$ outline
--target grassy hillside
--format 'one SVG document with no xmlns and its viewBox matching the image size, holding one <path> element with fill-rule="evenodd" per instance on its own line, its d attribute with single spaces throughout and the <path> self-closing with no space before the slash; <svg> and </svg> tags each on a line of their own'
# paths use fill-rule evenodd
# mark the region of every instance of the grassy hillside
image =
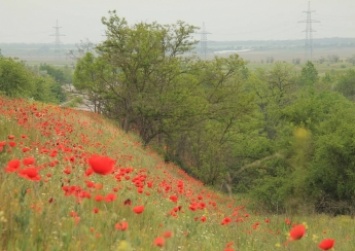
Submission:
<svg viewBox="0 0 355 251">
<path fill-rule="evenodd" d="M 314 216 L 269 215 L 247 210 L 248 201 L 237 197 L 231 198 L 215 192 L 189 176 L 176 166 L 166 163 L 155 153 L 149 149 L 143 149 L 138 138 L 124 133 L 113 124 L 96 114 L 37 103 L 0 97 L 0 250 L 163 250 L 198 250 L 202 251 L 231 250 L 259 251 L 278 250 L 322 250 L 317 246 L 325 238 L 335 239 L 334 250 L 351 251 L 355 249 L 355 220 L 344 216 L 332 218 L 320 215 Z M 294 225 L 306 226 L 305 233 Z"/>
</svg>

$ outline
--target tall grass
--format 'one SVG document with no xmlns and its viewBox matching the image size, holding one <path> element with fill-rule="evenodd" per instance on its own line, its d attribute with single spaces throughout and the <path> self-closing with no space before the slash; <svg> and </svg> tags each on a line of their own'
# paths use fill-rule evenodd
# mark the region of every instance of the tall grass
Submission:
<svg viewBox="0 0 355 251">
<path fill-rule="evenodd" d="M 166 163 L 150 149 L 144 149 L 135 135 L 124 133 L 99 115 L 19 100 L 13 100 L 0 97 L 0 143 L 3 147 L 0 152 L 0 250 L 173 250 L 247 250 L 319 250 L 317 246 L 321 240 L 328 237 L 336 240 L 335 249 L 345 251 L 355 250 L 354 239 L 355 234 L 354 219 L 345 216 L 332 218 L 324 215 L 299 216 L 267 215 L 247 211 L 246 200 L 237 196 L 231 198 L 205 187 L 198 181 L 190 177 L 176 166 Z M 115 160 L 115 171 L 109 175 L 88 174 L 89 165 L 88 158 L 94 154 L 105 156 Z M 303 223 L 308 226 L 306 235 L 299 241 L 289 241 L 289 232 L 292 224 Z M 36 181 L 21 175 L 21 169 L 35 168 L 41 177 Z M 18 159 L 21 163 L 17 170 L 9 172 L 9 162 Z M 133 210 L 135 206 L 144 206 L 144 211 L 137 215 Z M 129 224 L 126 229 L 119 229 L 123 221 Z M 28 159 L 34 157 L 35 163 L 25 164 Z M 164 243 L 158 242 L 160 236 Z"/>
</svg>

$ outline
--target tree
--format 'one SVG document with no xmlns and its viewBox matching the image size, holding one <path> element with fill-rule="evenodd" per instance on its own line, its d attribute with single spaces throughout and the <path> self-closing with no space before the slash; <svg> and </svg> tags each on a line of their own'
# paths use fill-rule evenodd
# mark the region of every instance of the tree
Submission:
<svg viewBox="0 0 355 251">
<path fill-rule="evenodd" d="M 100 57 L 114 69 L 115 81 L 106 81 L 107 88 L 113 95 L 111 104 L 107 107 L 109 113 L 119 117 L 125 130 L 134 129 L 138 131 L 144 142 L 146 144 L 159 135 L 168 133 L 164 128 L 165 120 L 170 119 L 177 109 L 185 109 L 186 112 L 178 112 L 182 115 L 190 116 L 190 113 L 184 104 L 186 97 L 184 89 L 185 84 L 182 78 L 188 78 L 189 64 L 185 58 L 179 57 L 191 48 L 195 42 L 190 37 L 196 28 L 180 21 L 172 25 L 160 25 L 156 23 L 139 23 L 131 27 L 127 24 L 126 20 L 118 17 L 115 12 L 110 12 L 110 17 L 101 19 L 106 28 L 107 40 L 97 47 Z M 174 100 L 176 105 L 167 104 L 165 96 L 174 95 L 169 101 Z"/>
<path fill-rule="evenodd" d="M 32 98 L 39 101 L 57 103 L 64 95 L 59 85 L 55 80 L 48 76 L 41 76 L 38 72 L 34 72 L 21 62 L 15 60 L 10 58 L 0 57 L 0 92 L 8 96 L 13 97 Z"/>
<path fill-rule="evenodd" d="M 106 100 L 110 101 L 113 94 L 111 95 L 108 83 L 115 82 L 114 77 L 113 70 L 110 65 L 103 60 L 102 57 L 96 57 L 91 53 L 89 52 L 84 55 L 84 57 L 78 60 L 74 74 L 73 79 L 73 83 L 76 89 L 84 92 L 88 97 L 94 106 L 94 112 L 102 112 L 104 108 L 104 103 L 106 103 L 105 109 L 109 110 L 110 106 L 107 102 L 103 101 Z"/>
<path fill-rule="evenodd" d="M 33 92 L 34 86 L 32 81 L 29 81 L 31 74 L 25 67 L 22 63 L 10 58 L 0 57 L 0 88 L 1 92 L 8 96 L 13 97 L 29 97 L 32 92 Z"/>
<path fill-rule="evenodd" d="M 237 129 L 236 123 L 244 116 L 250 114 L 254 110 L 253 97 L 243 92 L 248 74 L 245 62 L 236 55 L 226 58 L 216 58 L 211 61 L 201 61 L 185 55 L 195 44 L 191 37 L 196 28 L 181 21 L 171 25 L 162 25 L 155 23 L 139 23 L 130 27 L 125 20 L 118 17 L 115 12 L 110 12 L 110 18 L 103 18 L 103 22 L 107 28 L 107 40 L 97 47 L 97 56 L 88 54 L 78 62 L 75 73 L 75 85 L 80 89 L 90 91 L 106 104 L 102 107 L 107 115 L 120 121 L 125 131 L 137 131 L 144 144 L 152 144 L 165 147 L 166 160 L 177 162 L 184 168 L 209 184 L 217 184 L 233 164 L 230 160 L 232 144 L 229 139 L 231 134 Z"/>
<path fill-rule="evenodd" d="M 286 105 L 289 101 L 289 97 L 287 94 L 291 93 L 295 88 L 295 78 L 294 71 L 291 65 L 284 62 L 276 62 L 272 70 L 268 73 L 266 77 L 269 90 L 270 94 L 268 94 L 270 98 L 272 98 L 277 105 L 281 107 Z"/>
<path fill-rule="evenodd" d="M 355 101 L 355 71 L 353 70 L 348 70 L 346 73 L 339 77 L 335 90 L 341 93 L 347 98 L 350 100 Z"/>
<path fill-rule="evenodd" d="M 263 130 L 269 139 L 273 139 L 277 138 L 278 130 L 281 122 L 280 118 L 282 114 L 282 109 L 289 105 L 294 98 L 294 95 L 297 89 L 295 78 L 295 72 L 292 65 L 282 62 L 277 62 L 271 70 L 267 71 L 259 69 L 251 74 L 248 81 L 253 93 L 256 95 L 256 102 L 263 117 Z"/>
<path fill-rule="evenodd" d="M 185 156 L 185 160 L 189 161 L 193 173 L 205 182 L 213 185 L 217 184 L 230 175 L 230 170 L 234 168 L 233 148 L 236 143 L 234 135 L 240 130 L 239 124 L 242 119 L 248 116 L 255 111 L 254 99 L 253 96 L 246 92 L 246 80 L 248 76 L 248 72 L 244 61 L 237 55 L 233 55 L 228 58 L 219 58 L 217 57 L 210 61 L 200 61 L 195 64 L 194 76 L 199 83 L 202 93 L 200 94 L 204 101 L 200 101 L 206 108 L 200 121 L 194 125 L 194 130 L 188 131 L 182 139 L 185 143 L 177 145 L 185 147 L 177 151 L 179 156 Z"/>
<path fill-rule="evenodd" d="M 334 93 L 331 99 L 329 94 L 329 100 L 325 110 L 327 114 L 325 118 L 321 120 L 317 129 L 317 137 L 315 137 L 314 148 L 315 146 L 314 156 L 311 162 L 311 168 L 309 174 L 307 187 L 309 191 L 313 191 L 310 195 L 315 205 L 315 209 L 319 212 L 338 214 L 355 214 L 355 170 L 354 165 L 355 161 L 354 148 L 355 144 L 354 137 L 355 133 L 354 126 L 355 121 L 354 110 L 355 108 L 353 103 Z"/>
<path fill-rule="evenodd" d="M 63 85 L 71 81 L 71 74 L 70 74 L 66 72 L 62 69 L 59 69 L 50 65 L 46 64 L 41 64 L 39 68 L 39 70 L 44 72 L 53 78 L 61 85 Z"/>
<path fill-rule="evenodd" d="M 58 97 L 58 93 L 62 95 L 62 91 L 58 92 L 58 90 L 56 90 L 57 84 L 54 79 L 51 79 L 53 78 L 47 76 L 47 77 L 36 75 L 34 75 L 31 79 L 32 82 L 33 80 L 34 89 L 31 95 L 32 98 L 38 101 L 40 101 L 50 103 L 56 103 L 61 100 L 59 95 Z"/>
<path fill-rule="evenodd" d="M 314 86 L 317 82 L 319 79 L 318 72 L 314 65 L 311 61 L 307 61 L 306 65 L 302 68 L 301 74 L 300 78 L 301 86 Z"/>
</svg>

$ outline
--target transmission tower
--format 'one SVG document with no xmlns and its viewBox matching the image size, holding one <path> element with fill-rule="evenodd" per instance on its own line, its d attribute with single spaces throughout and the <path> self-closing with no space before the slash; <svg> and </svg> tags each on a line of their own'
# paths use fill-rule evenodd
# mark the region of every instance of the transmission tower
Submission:
<svg viewBox="0 0 355 251">
<path fill-rule="evenodd" d="M 319 21 L 315 20 L 312 19 L 312 13 L 316 11 L 311 10 L 310 5 L 310 1 L 308 1 L 308 7 L 307 11 L 303 11 L 306 15 L 306 20 L 300 21 L 300 23 L 306 23 L 306 29 L 302 32 L 305 32 L 305 51 L 306 57 L 308 60 L 312 60 L 313 54 L 313 37 L 312 33 L 317 31 L 313 30 L 312 25 L 314 23 L 319 23 Z"/>
<path fill-rule="evenodd" d="M 58 22 L 58 20 L 56 20 L 56 26 L 53 27 L 55 31 L 55 33 L 50 36 L 52 36 L 56 37 L 55 38 L 55 42 L 54 40 L 55 46 L 55 51 L 58 52 L 60 51 L 60 47 L 61 43 L 60 38 L 62 36 L 66 36 L 62 34 L 61 35 L 60 30 L 63 27 L 59 27 Z"/>
<path fill-rule="evenodd" d="M 208 44 L 207 35 L 212 33 L 206 31 L 205 24 L 203 23 L 201 32 L 197 33 L 200 34 L 201 34 L 201 38 L 200 42 L 201 48 L 201 53 L 204 57 L 206 60 L 207 56 Z"/>
</svg>

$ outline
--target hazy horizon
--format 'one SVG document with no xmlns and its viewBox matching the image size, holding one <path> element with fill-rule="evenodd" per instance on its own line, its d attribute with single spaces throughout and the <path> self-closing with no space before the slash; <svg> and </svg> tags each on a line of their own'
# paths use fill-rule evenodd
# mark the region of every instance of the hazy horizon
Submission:
<svg viewBox="0 0 355 251">
<path fill-rule="evenodd" d="M 71 44 L 87 40 L 96 43 L 104 40 L 105 27 L 101 23 L 101 18 L 108 15 L 108 10 L 116 10 L 118 16 L 123 17 L 132 25 L 138 22 L 157 22 L 163 24 L 172 24 L 178 20 L 182 20 L 189 24 L 201 27 L 204 22 L 208 35 L 208 40 L 217 41 L 278 40 L 285 40 L 304 39 L 305 35 L 306 24 L 299 21 L 306 21 L 306 12 L 308 5 L 308 1 L 302 0 L 171 0 L 108 0 L 104 1 L 92 0 L 0 0 L 0 43 L 55 43 L 55 27 L 57 19 L 61 35 L 60 39 L 63 44 Z M 320 23 L 313 23 L 313 28 L 316 32 L 312 33 L 314 39 L 339 37 L 348 38 L 355 38 L 355 17 L 354 13 L 355 7 L 355 0 L 311 0 L 312 18 Z M 196 34 L 196 40 L 201 36 Z"/>
</svg>

